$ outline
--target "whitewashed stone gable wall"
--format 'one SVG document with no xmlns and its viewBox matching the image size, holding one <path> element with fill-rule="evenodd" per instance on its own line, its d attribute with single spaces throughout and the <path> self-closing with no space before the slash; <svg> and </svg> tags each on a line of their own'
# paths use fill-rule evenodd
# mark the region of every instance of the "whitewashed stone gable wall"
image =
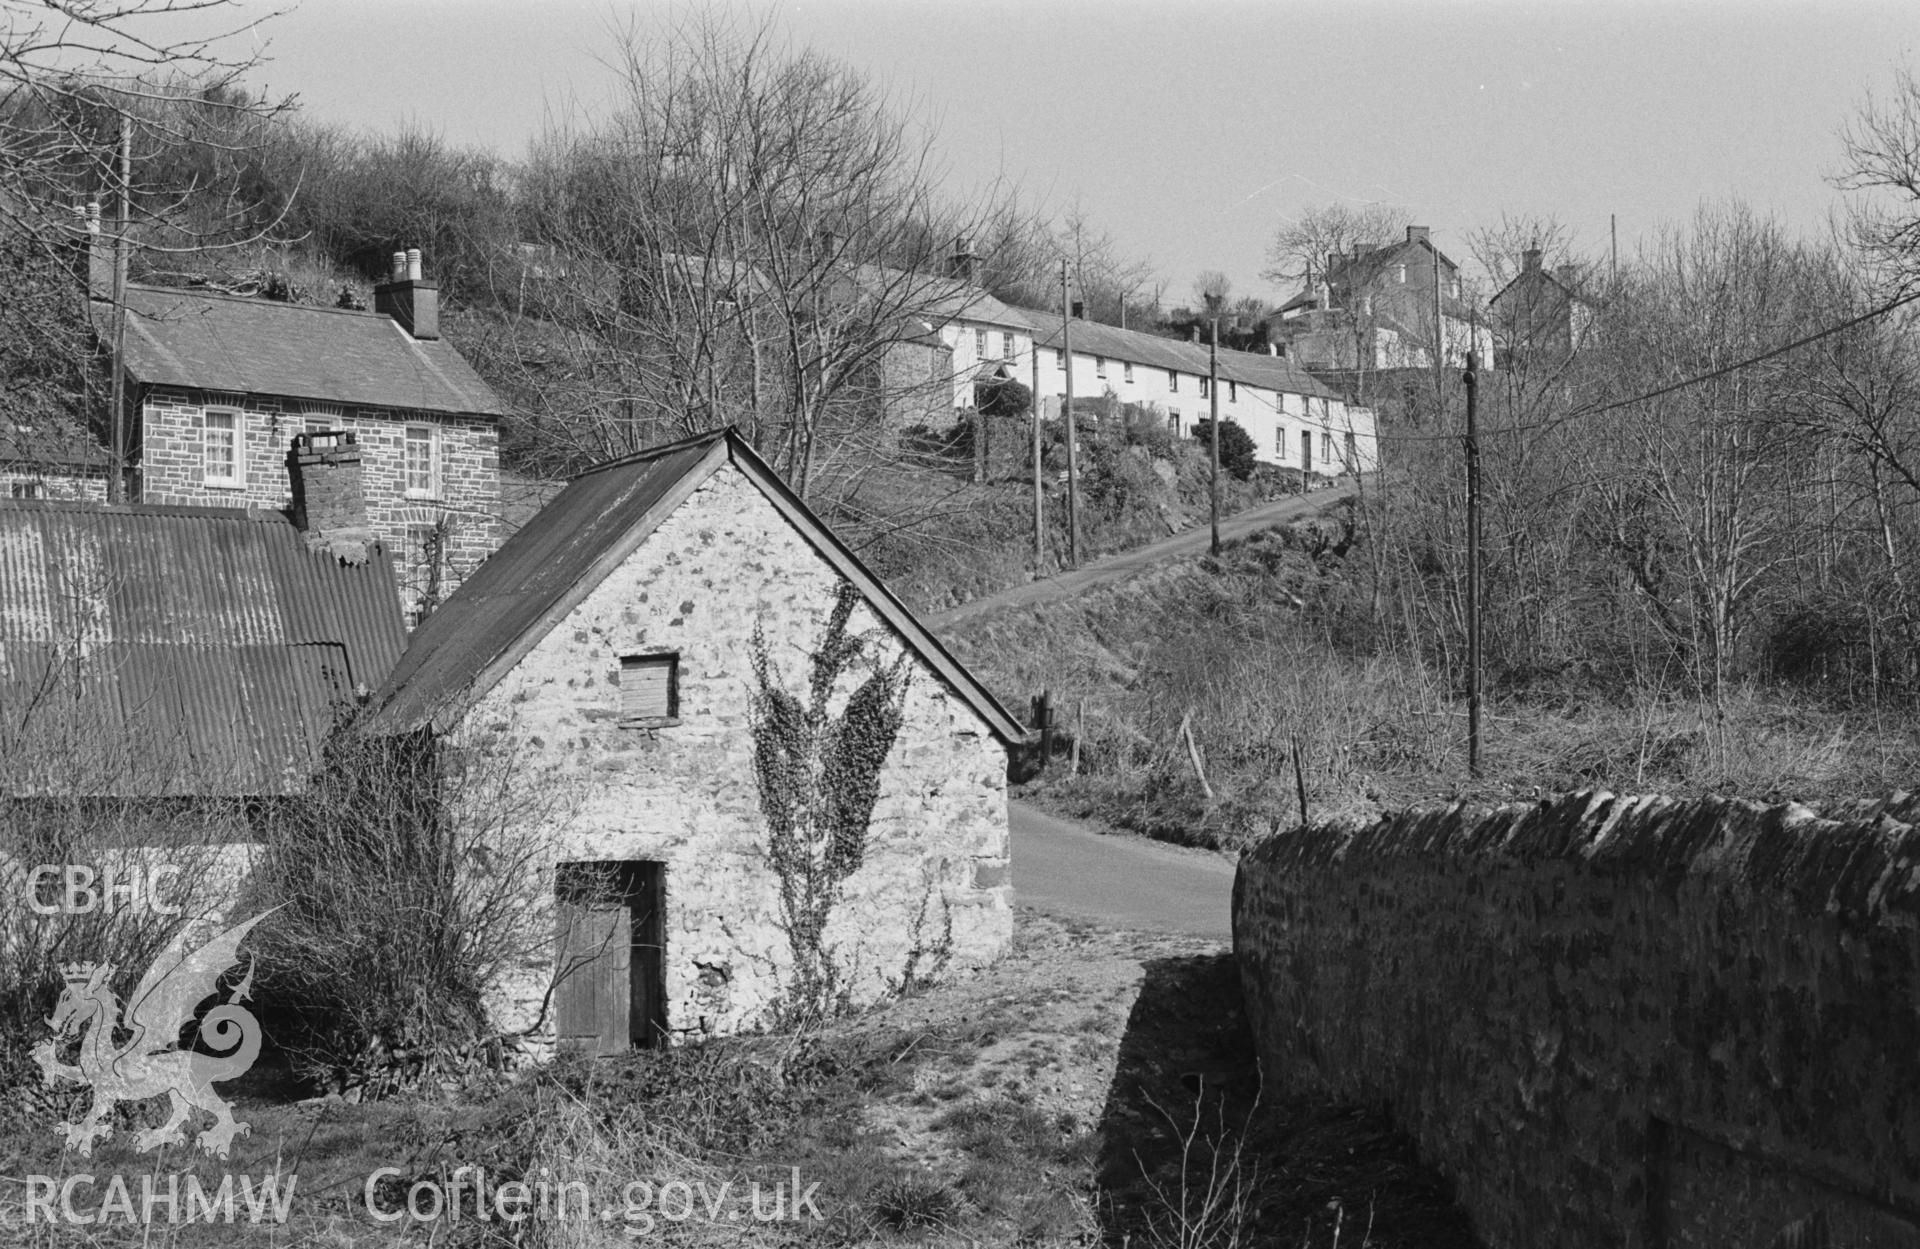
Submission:
<svg viewBox="0 0 1920 1249">
<path fill-rule="evenodd" d="M 825 629 L 838 575 L 740 471 L 728 464 L 711 477 L 469 711 L 467 723 L 515 743 L 524 774 L 552 785 L 560 809 L 543 834 L 549 849 L 538 886 L 543 907 L 552 908 L 554 863 L 573 860 L 664 861 L 667 1028 L 678 1039 L 719 1035 L 764 1025 L 784 990 L 791 963 L 752 765 L 750 647 L 758 623 L 786 687 L 804 695 L 808 654 Z M 910 968 L 920 977 L 957 974 L 992 963 L 1011 938 L 1005 751 L 979 716 L 931 671 L 916 664 L 906 698 L 904 724 L 883 771 L 864 864 L 848 881 L 826 935 L 854 1003 L 870 1002 L 896 987 Z M 679 725 L 655 730 L 619 728 L 619 664 L 621 655 L 663 649 L 680 652 Z M 553 972 L 550 962 L 537 962 L 513 977 L 491 1006 L 498 1026 L 518 1032 L 535 1024 Z M 900 654 L 899 641 L 863 603 L 855 612 L 850 630 L 881 637 L 883 658 Z M 856 669 L 837 692 L 842 699 L 866 673 Z M 535 1035 L 536 1047 L 552 1038 L 550 1016 Z"/>
</svg>

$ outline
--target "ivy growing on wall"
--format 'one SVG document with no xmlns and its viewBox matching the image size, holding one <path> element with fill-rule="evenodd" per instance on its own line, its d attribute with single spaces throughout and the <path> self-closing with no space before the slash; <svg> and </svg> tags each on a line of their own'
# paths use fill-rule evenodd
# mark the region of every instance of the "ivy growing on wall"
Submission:
<svg viewBox="0 0 1920 1249">
<path fill-rule="evenodd" d="M 837 587 L 824 634 L 809 656 L 805 698 L 785 688 L 771 660 L 763 632 L 757 626 L 752 641 L 754 767 L 762 811 L 769 825 L 768 857 L 779 881 L 782 921 L 794 962 L 783 1014 L 790 1020 L 816 1019 L 833 1009 L 840 999 L 839 968 L 823 941 L 826 925 L 845 882 L 864 863 L 870 820 L 878 796 L 879 776 L 899 732 L 910 674 L 903 654 L 887 665 L 873 655 L 870 638 L 849 632 L 848 624 L 860 597 L 852 584 L 842 579 Z M 836 714 L 830 709 L 840 679 L 864 661 L 868 673 Z"/>
</svg>

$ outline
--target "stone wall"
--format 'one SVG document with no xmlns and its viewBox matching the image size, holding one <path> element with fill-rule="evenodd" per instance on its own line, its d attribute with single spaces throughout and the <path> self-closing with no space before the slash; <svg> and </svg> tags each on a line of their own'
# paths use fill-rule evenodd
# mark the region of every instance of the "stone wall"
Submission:
<svg viewBox="0 0 1920 1249">
<path fill-rule="evenodd" d="M 786 989 L 791 962 L 752 764 L 750 642 L 759 628 L 786 688 L 804 693 L 808 655 L 824 631 L 838 575 L 739 470 L 727 465 L 709 479 L 507 674 L 466 716 L 466 729 L 505 750 L 551 797 L 552 817 L 538 831 L 543 872 L 534 883 L 538 905 L 551 909 L 555 862 L 645 859 L 665 863 L 666 1025 L 675 1037 L 698 1038 L 762 1026 Z M 909 978 L 934 978 L 987 965 L 1011 938 L 1004 749 L 976 713 L 930 670 L 913 665 L 902 728 L 883 771 L 863 866 L 850 877 L 825 935 L 853 1004 L 871 1001 Z M 620 727 L 620 656 L 661 650 L 679 652 L 679 724 L 658 728 Z M 516 975 L 492 1004 L 498 1026 L 515 1031 L 541 1024 L 535 1047 L 551 1040 L 552 1017 L 540 1019 L 553 968 L 539 961 Z M 900 653 L 899 640 L 862 604 L 850 630 L 873 637 L 883 660 Z M 863 671 L 842 680 L 842 700 Z"/>
<path fill-rule="evenodd" d="M 1920 1245 L 1920 840 L 1910 803 L 1833 812 L 1717 800 L 1686 802 L 1591 793 L 1493 810 L 1455 806 L 1277 835 L 1243 859 L 1234 893 L 1236 948 L 1267 1080 L 1388 1109 L 1428 1160 L 1455 1179 L 1459 1199 L 1490 1246 Z"/>
<path fill-rule="evenodd" d="M 293 435 L 315 428 L 354 431 L 360 451 L 369 523 L 398 565 L 405 609 L 414 610 L 421 576 L 415 569 L 427 534 L 432 533 L 444 562 L 438 597 L 444 599 L 465 575 L 499 545 L 498 432 L 492 419 L 318 404 L 290 398 L 155 389 L 147 393 L 140 412 L 139 502 L 278 509 L 290 505 L 291 489 L 285 459 Z M 209 407 L 237 409 L 244 425 L 245 470 L 240 486 L 210 486 L 205 479 L 203 421 Z M 408 498 L 404 476 L 404 436 L 408 424 L 432 426 L 438 433 L 439 491 L 434 497 Z"/>
</svg>

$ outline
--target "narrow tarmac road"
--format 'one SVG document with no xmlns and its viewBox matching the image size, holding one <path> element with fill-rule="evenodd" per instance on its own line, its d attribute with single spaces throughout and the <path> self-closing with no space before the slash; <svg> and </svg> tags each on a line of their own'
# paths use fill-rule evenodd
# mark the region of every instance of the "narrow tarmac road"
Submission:
<svg viewBox="0 0 1920 1249">
<path fill-rule="evenodd" d="M 1105 835 L 1075 821 L 1059 818 L 1017 801 L 1009 803 L 1013 884 L 1017 902 L 1049 913 L 1131 930 L 1186 934 L 1229 941 L 1231 937 L 1231 894 L 1235 865 L 1225 856 L 1125 835 Z"/>
<path fill-rule="evenodd" d="M 1210 527 L 1203 524 L 1156 542 L 1103 558 L 1075 570 L 1015 586 L 961 605 L 948 611 L 921 616 L 922 623 L 940 631 L 996 609 L 1067 599 L 1091 589 L 1116 583 L 1151 565 L 1173 558 L 1203 554 L 1210 545 Z M 1222 541 L 1237 538 L 1266 527 L 1317 512 L 1352 494 L 1356 488 L 1350 480 L 1309 494 L 1289 496 L 1221 519 Z"/>
</svg>

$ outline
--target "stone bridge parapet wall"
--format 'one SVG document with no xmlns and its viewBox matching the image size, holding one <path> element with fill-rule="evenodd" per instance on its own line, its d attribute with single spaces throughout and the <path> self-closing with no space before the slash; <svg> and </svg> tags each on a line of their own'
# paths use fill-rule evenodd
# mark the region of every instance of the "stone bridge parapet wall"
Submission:
<svg viewBox="0 0 1920 1249">
<path fill-rule="evenodd" d="M 1366 823 L 1330 823 L 1272 837 L 1242 860 L 1234 893 L 1235 944 L 1266 1083 L 1386 1108 L 1430 1162 L 1453 1179 L 1458 1199 L 1490 1246 L 1920 1245 L 1920 837 L 1913 798 L 1828 811 L 1715 799 L 1685 801 L 1594 792 L 1493 809 L 1461 805 L 1411 811 Z"/>
</svg>

